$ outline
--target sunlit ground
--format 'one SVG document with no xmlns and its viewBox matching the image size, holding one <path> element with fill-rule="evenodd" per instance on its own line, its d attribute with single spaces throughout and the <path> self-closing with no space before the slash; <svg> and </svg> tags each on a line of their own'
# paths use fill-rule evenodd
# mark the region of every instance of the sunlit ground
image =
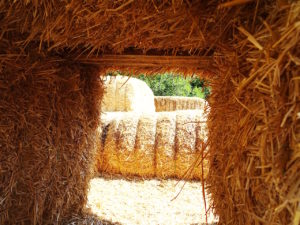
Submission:
<svg viewBox="0 0 300 225">
<path fill-rule="evenodd" d="M 182 224 L 206 224 L 205 210 L 203 198 L 202 187 L 200 182 L 187 182 L 183 188 L 184 181 L 179 182 L 175 180 L 133 180 L 94 178 L 90 184 L 90 191 L 88 195 L 88 206 L 92 209 L 93 213 L 97 214 L 100 218 L 126 225 L 147 224 L 159 225 Z M 214 224 L 217 220 L 211 213 L 206 220 L 210 224 Z M 208 209 L 209 205 L 208 199 L 206 202 Z M 181 189 L 181 193 L 177 196 Z"/>
</svg>

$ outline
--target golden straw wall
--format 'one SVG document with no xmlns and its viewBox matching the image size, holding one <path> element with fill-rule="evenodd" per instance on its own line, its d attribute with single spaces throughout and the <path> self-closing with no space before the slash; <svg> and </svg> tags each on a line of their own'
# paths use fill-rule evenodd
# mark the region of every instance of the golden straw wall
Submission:
<svg viewBox="0 0 300 225">
<path fill-rule="evenodd" d="M 86 203 L 88 184 L 94 159 L 94 152 L 96 148 L 98 137 L 96 130 L 98 122 L 100 98 L 102 94 L 101 83 L 97 77 L 97 69 L 92 67 L 88 68 L 56 57 L 47 56 L 47 58 L 34 54 L 34 60 L 30 57 L 21 57 L 12 63 L 10 59 L 2 61 L 2 70 L 0 74 L 0 143 L 1 147 L 0 156 L 0 194 L 1 198 L 0 211 L 0 224 L 60 224 L 81 213 Z"/>
<path fill-rule="evenodd" d="M 269 224 L 296 225 L 300 224 L 300 139 L 299 118 L 300 104 L 300 6 L 299 1 L 291 5 L 269 5 L 267 12 L 260 8 L 257 13 L 265 13 L 266 20 L 260 25 L 255 26 L 251 33 L 245 31 L 246 29 L 240 26 L 237 31 L 240 34 L 235 36 L 236 58 L 229 51 L 226 58 L 216 58 L 216 62 L 221 70 L 217 79 L 212 82 L 213 93 L 210 99 L 211 112 L 208 118 L 209 138 L 209 158 L 210 166 L 207 181 L 213 202 L 213 207 L 220 220 L 219 224 L 239 225 L 244 224 Z M 246 30 L 251 31 L 250 26 Z"/>
<path fill-rule="evenodd" d="M 1 1 L 0 6 L 0 157 L 0 197 L 4 196 L 0 202 L 0 224 L 54 224 L 73 213 L 79 212 L 86 198 L 84 194 L 89 175 L 84 176 L 86 168 L 95 131 L 94 124 L 98 117 L 94 105 L 96 101 L 92 94 L 99 90 L 89 75 L 90 69 L 79 66 L 81 61 L 92 67 L 96 62 L 87 57 L 98 57 L 102 54 L 138 54 L 204 56 L 214 59 L 215 63 L 208 63 L 209 70 L 216 73 L 210 74 L 213 94 L 210 99 L 211 112 L 209 118 L 208 158 L 210 165 L 207 187 L 213 201 L 213 208 L 220 220 L 220 224 L 288 224 L 298 225 L 300 220 L 299 197 L 300 164 L 299 151 L 299 57 L 300 1 L 269 0 L 257 1 L 228 0 L 194 1 L 171 0 L 167 1 L 148 0 L 122 1 L 86 1 L 82 0 L 66 1 L 55 0 L 47 1 Z M 139 70 L 150 73 L 169 70 L 194 74 L 191 68 L 180 65 L 169 68 L 157 68 L 153 63 L 138 66 Z M 126 67 L 103 64 L 103 68 L 112 70 L 125 69 L 131 73 L 136 70 Z M 74 64 L 66 63 L 75 60 Z"/>
</svg>

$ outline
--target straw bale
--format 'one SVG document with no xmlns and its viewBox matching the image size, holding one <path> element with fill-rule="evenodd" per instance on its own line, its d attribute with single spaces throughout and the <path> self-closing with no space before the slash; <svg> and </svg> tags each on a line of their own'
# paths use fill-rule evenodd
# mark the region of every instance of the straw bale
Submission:
<svg viewBox="0 0 300 225">
<path fill-rule="evenodd" d="M 188 170 L 195 161 L 195 157 L 196 131 L 196 127 L 195 114 L 191 115 L 180 112 L 182 113 L 177 113 L 176 118 L 176 132 L 175 141 L 176 145 L 175 154 L 175 173 L 177 177 L 182 177 L 186 174 Z M 185 178 L 189 178 L 193 175 L 190 172 Z"/>
<path fill-rule="evenodd" d="M 123 113 L 125 112 L 102 112 L 100 119 L 101 124 L 102 126 L 106 126 L 110 124 L 110 122 L 118 118 L 119 118 L 119 119 L 123 117 L 123 115 L 127 113 L 128 114 L 127 112 Z"/>
<path fill-rule="evenodd" d="M 101 117 L 101 124 L 104 124 L 103 132 L 100 138 L 103 144 L 103 149 L 97 151 L 102 151 L 103 158 L 98 153 L 99 160 L 104 162 L 98 164 L 98 170 L 110 173 L 120 173 L 127 176 L 136 175 L 144 177 L 151 177 L 155 176 L 160 178 L 175 177 L 189 179 L 197 178 L 202 180 L 202 166 L 202 162 L 197 161 L 201 150 L 202 142 L 205 142 L 205 117 L 203 117 L 203 111 L 199 110 L 185 110 L 173 112 L 156 112 L 144 114 L 140 114 L 133 112 L 104 113 Z M 199 144 L 200 148 L 195 145 Z"/>
<path fill-rule="evenodd" d="M 199 142 L 202 141 L 204 142 L 203 137 L 201 137 L 201 131 L 203 131 L 203 125 L 205 121 L 200 120 L 203 111 L 197 110 L 193 110 L 189 111 L 178 111 L 176 114 L 176 123 L 175 152 L 175 173 L 177 177 L 182 178 L 190 179 L 194 177 L 201 178 L 201 169 L 196 168 L 201 166 L 202 164 L 196 165 L 200 151 L 197 151 L 197 145 L 201 146 Z"/>
<path fill-rule="evenodd" d="M 195 179 L 205 180 L 207 176 L 209 167 L 208 160 L 206 156 L 207 152 L 208 152 L 208 148 L 206 147 L 207 143 L 208 132 L 207 127 L 207 122 L 206 111 L 204 112 L 202 111 L 201 113 L 197 113 L 196 118 L 196 124 L 197 122 L 196 131 L 196 150 L 195 148 L 196 154 L 195 158 L 195 163 L 191 169 L 191 174 L 193 171 L 193 175 Z"/>
<path fill-rule="evenodd" d="M 125 107 L 125 111 L 146 112 L 155 112 L 154 97 L 154 95 L 152 91 L 148 85 L 143 81 L 139 79 L 134 78 L 130 78 L 130 80 L 125 84 L 126 92 L 126 97 L 125 102 L 126 100 Z"/>
<path fill-rule="evenodd" d="M 246 1 L 238 0 L 226 1 L 146 1 L 142 0 L 130 1 L 34 1 L 2 1 L 0 5 L 0 102 L 1 116 L 0 120 L 1 170 L 0 196 L 4 196 L 0 206 L 0 223 L 5 224 L 23 223 L 36 224 L 58 223 L 65 217 L 80 210 L 86 197 L 84 193 L 89 176 L 86 169 L 92 154 L 91 147 L 99 138 L 94 140 L 95 129 L 94 122 L 98 121 L 94 96 L 97 84 L 88 74 L 93 63 L 89 56 L 97 57 L 103 54 L 189 55 L 211 56 L 214 60 L 212 67 L 218 67 L 211 82 L 213 92 L 210 98 L 211 109 L 208 122 L 209 135 L 208 144 L 208 157 L 210 168 L 207 180 L 207 187 L 211 195 L 214 210 L 220 220 L 220 224 L 299 224 L 299 117 L 299 22 L 300 8 L 299 1 Z M 150 73 L 171 69 L 153 67 L 155 61 L 138 69 Z M 102 63 L 101 68 L 116 70 L 121 68 L 128 71 L 128 66 L 115 66 Z M 173 66 L 174 70 L 193 73 L 187 66 Z M 90 65 L 85 68 L 80 65 L 81 57 Z M 132 71 L 138 71 L 133 62 Z"/>
<path fill-rule="evenodd" d="M 116 80 L 115 98 L 115 111 L 126 111 L 126 88 L 125 83 L 127 79 L 123 79 L 124 77 L 119 76 L 115 78 Z"/>
<path fill-rule="evenodd" d="M 167 112 L 160 112 L 157 117 L 156 134 L 156 159 L 155 157 L 156 163 L 156 175 L 163 178 L 173 176 L 175 175 L 175 146 L 176 124 L 176 114 Z"/>
<path fill-rule="evenodd" d="M 193 97 L 173 96 L 155 96 L 154 100 L 155 104 L 155 107 L 157 112 L 166 111 L 186 110 L 199 109 L 204 110 L 205 104 L 206 106 L 206 101 L 203 99 L 197 97 Z"/>
<path fill-rule="evenodd" d="M 136 143 L 135 147 L 136 157 L 135 155 L 137 165 L 136 168 L 136 174 L 141 175 L 139 176 L 147 177 L 145 176 L 151 177 L 155 175 L 155 142 L 156 132 L 157 114 L 144 114 L 140 116 L 137 129 L 136 139 Z"/>
<path fill-rule="evenodd" d="M 105 87 L 105 94 L 103 95 L 102 104 L 101 102 L 102 107 L 102 111 L 107 111 L 109 112 L 116 111 L 116 103 L 117 105 L 116 98 L 116 89 L 117 81 L 116 77 L 112 76 L 106 76 L 105 79 L 104 83 Z"/>
<path fill-rule="evenodd" d="M 101 171 L 118 174 L 119 173 L 130 175 L 136 173 L 135 169 L 136 165 L 135 155 L 134 151 L 139 114 L 132 112 L 111 112 L 102 114 L 101 119 L 101 124 L 105 124 L 105 130 L 100 138 L 104 144 L 102 149 L 98 147 L 98 151 L 103 153 L 98 155 L 100 161 L 98 170 Z M 101 154 L 103 157 L 102 159 Z"/>
<path fill-rule="evenodd" d="M 129 114 L 124 114 L 124 115 L 120 121 L 119 124 L 117 132 L 121 135 L 118 136 L 118 144 L 117 146 L 119 165 L 121 175 L 122 174 L 133 174 L 137 172 L 136 158 L 135 149 L 135 145 L 137 133 L 137 129 L 139 118 L 139 114 L 135 113 L 131 113 Z"/>
<path fill-rule="evenodd" d="M 118 131 L 118 127 L 120 122 L 120 118 L 117 117 L 109 123 L 109 125 L 106 131 L 107 132 L 105 136 L 101 136 L 101 140 L 103 138 L 102 137 L 106 139 L 101 142 L 105 144 L 103 150 L 99 148 L 98 152 L 102 150 L 103 160 L 101 164 L 98 166 L 102 166 L 101 170 L 112 173 L 119 173 L 120 171 L 119 164 L 120 166 L 118 155 L 118 143 L 121 134 Z"/>
<path fill-rule="evenodd" d="M 137 0 L 139 1 L 118 1 L 118 2 L 107 0 L 94 2 L 78 0 L 71 3 L 57 0 L 43 2 L 29 1 L 5 1 L 0 7 L 1 12 L 4 12 L 1 21 L 1 27 L 4 32 L 19 34 L 19 38 L 23 42 L 15 41 L 17 45 L 23 47 L 27 46 L 30 42 L 35 43 L 42 49 L 57 51 L 66 48 L 75 50 L 81 47 L 83 52 L 79 51 L 79 53 L 96 54 L 106 52 L 123 53 L 126 48 L 134 47 L 143 51 L 153 49 L 164 49 L 173 54 L 180 49 L 196 54 L 201 49 L 211 46 L 214 42 L 216 33 L 220 28 L 217 26 L 207 26 L 207 21 L 214 21 L 216 18 L 215 13 L 218 2 L 187 2 L 179 0 L 167 2 Z M 222 15 L 224 24 L 229 20 Z M 201 20 L 200 15 L 204 17 Z M 45 42 L 45 46 L 41 45 Z"/>
<path fill-rule="evenodd" d="M 100 169 L 104 167 L 103 162 L 104 164 L 105 158 L 103 155 L 103 151 L 105 146 L 105 141 L 107 138 L 108 131 L 112 120 L 113 120 L 120 117 L 123 114 L 120 112 L 115 112 L 105 113 L 105 112 L 101 114 L 100 123 L 99 127 L 98 128 L 99 146 L 97 152 L 96 158 L 95 167 L 94 171 L 97 173 L 101 172 Z"/>
<path fill-rule="evenodd" d="M 122 71 L 122 74 L 130 76 L 139 74 L 150 75 L 165 73 L 171 73 L 191 76 L 196 74 L 200 77 L 209 79 L 214 73 L 217 69 L 214 65 L 213 57 L 209 56 L 205 56 L 197 55 L 193 56 L 189 54 L 183 53 L 178 54 L 174 55 L 167 55 L 159 53 L 156 53 L 156 55 L 149 55 L 141 54 L 140 50 L 136 49 L 137 50 L 131 49 L 128 54 L 117 55 L 111 54 L 104 54 L 99 57 L 98 55 L 92 55 L 87 58 L 83 56 L 79 56 L 77 59 L 80 63 L 96 65 L 100 65 L 104 69 L 103 74 L 114 73 L 117 71 Z"/>
<path fill-rule="evenodd" d="M 299 224 L 300 185 L 299 128 L 299 110 L 300 84 L 299 79 L 300 69 L 299 65 L 300 53 L 300 1 L 283 2 L 277 1 L 278 5 L 265 2 L 256 3 L 258 7 L 249 8 L 245 15 L 255 15 L 255 19 L 241 21 L 234 35 L 235 54 L 230 53 L 224 58 L 216 58 L 220 71 L 220 76 L 211 83 L 213 92 L 210 98 L 211 111 L 208 118 L 209 138 L 208 158 L 209 162 L 209 172 L 207 177 L 208 189 L 213 200 L 214 209 L 220 220 L 219 224 L 271 224 L 294 225 Z"/>
<path fill-rule="evenodd" d="M 98 148 L 95 155 L 94 170 L 93 169 L 94 175 L 94 177 L 98 175 L 99 175 L 99 168 L 102 168 L 103 166 L 103 155 L 104 143 L 102 143 L 102 137 L 107 135 L 107 131 L 106 127 L 99 126 L 97 129 L 98 136 L 99 138 L 98 143 Z"/>
<path fill-rule="evenodd" d="M 0 155 L 0 175 L 1 179 L 0 186 L 0 224 L 60 224 L 74 215 L 81 215 L 86 204 L 88 184 L 91 176 L 97 140 L 96 130 L 99 118 L 99 107 L 102 91 L 96 68 L 88 68 L 57 57 L 32 53 L 31 57 L 21 57 L 10 59 L 6 58 L 2 60 L 0 74 L 0 144 L 1 148 Z"/>
<path fill-rule="evenodd" d="M 126 76 L 121 76 L 109 76 L 104 79 L 106 79 L 105 83 L 106 87 L 106 94 L 104 94 L 102 106 L 102 110 L 110 112 L 116 111 L 120 111 L 149 112 L 154 112 L 155 110 L 154 100 L 154 96 L 152 91 L 144 81 L 135 78 L 131 78 Z"/>
<path fill-rule="evenodd" d="M 101 137 L 105 144 L 103 150 L 102 149 L 104 155 L 103 160 L 105 163 L 99 165 L 98 170 L 113 173 L 120 173 L 125 175 L 154 176 L 154 156 L 155 158 L 154 149 L 155 142 L 156 120 L 156 114 L 150 114 L 140 115 L 139 113 L 131 112 L 116 112 L 114 113 L 105 113 L 101 118 L 102 124 L 107 124 L 107 134 Z"/>
</svg>

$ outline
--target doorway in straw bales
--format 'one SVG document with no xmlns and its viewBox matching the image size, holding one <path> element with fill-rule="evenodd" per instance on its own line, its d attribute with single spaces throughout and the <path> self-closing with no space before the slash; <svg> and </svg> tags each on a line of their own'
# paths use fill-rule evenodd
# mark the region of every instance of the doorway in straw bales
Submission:
<svg viewBox="0 0 300 225">
<path fill-rule="evenodd" d="M 106 90 L 102 102 L 101 124 L 99 128 L 100 147 L 98 151 L 96 168 L 98 176 L 91 180 L 87 206 L 100 218 L 123 224 L 192 224 L 213 223 L 217 221 L 209 211 L 210 205 L 209 198 L 204 190 L 204 183 L 207 166 L 203 160 L 206 138 L 206 116 L 204 111 L 209 107 L 205 100 L 197 97 L 169 96 L 155 96 L 149 86 L 148 78 L 154 82 L 155 73 L 151 73 L 152 77 L 146 76 L 138 76 L 129 77 L 126 71 L 123 76 L 115 72 L 102 77 Z M 178 77 L 172 75 L 169 80 L 174 87 L 179 80 L 189 82 L 193 79 L 182 76 Z M 175 90 L 173 95 L 182 95 L 179 90 Z M 181 85 L 178 89 L 183 89 L 185 85 Z M 163 78 L 159 77 L 160 84 Z"/>
<path fill-rule="evenodd" d="M 206 189 L 211 195 L 214 213 L 218 215 L 220 224 L 238 225 L 243 224 L 300 225 L 300 30 L 300 1 L 294 0 L 193 0 L 121 0 L 117 1 L 103 0 L 41 1 L 25 0 L 19 1 L 0 1 L 0 224 L 78 224 L 74 220 L 89 219 L 84 210 L 87 200 L 87 193 L 95 155 L 96 144 L 103 143 L 97 132 L 100 116 L 99 104 L 102 99 L 103 83 L 99 81 L 99 68 L 102 75 L 109 69 L 136 73 L 143 72 L 150 74 L 169 71 L 189 74 L 208 69 L 205 74 L 212 77 L 213 92 L 209 99 L 210 109 L 207 124 L 209 133 L 208 150 L 209 171 L 206 181 Z M 129 119 L 129 116 L 114 121 L 108 130 L 106 141 L 110 137 L 118 142 L 108 142 L 110 147 L 119 146 L 126 150 L 122 155 L 110 151 L 104 152 L 99 163 L 105 168 L 120 173 L 136 173 L 135 167 L 120 166 L 120 162 L 132 160 L 128 147 L 133 145 L 135 149 L 144 149 L 141 141 L 132 141 L 131 136 L 135 129 L 125 130 L 126 126 L 142 128 L 155 123 L 161 125 L 155 130 L 167 130 L 166 135 L 158 135 L 154 144 L 163 154 L 170 145 L 166 143 L 174 136 L 175 119 L 163 113 L 157 118 L 149 117 Z M 162 165 L 173 166 L 168 154 L 155 158 Z M 152 168 L 147 159 L 138 165 L 149 174 Z M 107 194 L 111 200 L 120 195 L 125 186 L 118 185 L 118 192 Z M 148 136 L 139 131 L 133 140 L 149 140 Z M 160 167 L 157 171 L 162 178 L 168 177 L 170 172 Z M 155 202 L 154 206 L 159 205 L 164 209 L 162 202 Z M 178 119 L 184 121 L 184 117 L 179 114 Z M 139 193 L 137 188 L 130 193 Z M 153 142 L 147 142 L 147 146 L 152 146 Z M 140 154 L 142 158 L 152 156 Z M 180 123 L 181 131 L 186 128 Z M 133 202 L 129 197 L 126 202 Z"/>
</svg>

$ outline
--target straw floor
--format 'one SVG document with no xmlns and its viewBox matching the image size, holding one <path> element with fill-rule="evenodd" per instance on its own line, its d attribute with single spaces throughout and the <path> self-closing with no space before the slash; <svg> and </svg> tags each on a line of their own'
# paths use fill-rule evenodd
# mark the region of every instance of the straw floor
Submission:
<svg viewBox="0 0 300 225">
<path fill-rule="evenodd" d="M 173 199 L 180 191 L 184 183 L 176 180 L 134 180 L 95 178 L 90 183 L 90 191 L 88 195 L 88 205 L 94 213 L 98 215 L 101 219 L 105 219 L 114 222 L 118 222 L 125 225 L 151 224 L 168 225 L 178 224 L 182 225 L 187 224 L 202 224 L 206 222 L 204 201 L 203 200 L 202 187 L 200 182 L 187 182 L 178 197 Z M 211 213 L 208 217 L 208 224 L 218 221 Z M 207 207 L 209 206 L 208 200 L 206 201 Z"/>
</svg>

